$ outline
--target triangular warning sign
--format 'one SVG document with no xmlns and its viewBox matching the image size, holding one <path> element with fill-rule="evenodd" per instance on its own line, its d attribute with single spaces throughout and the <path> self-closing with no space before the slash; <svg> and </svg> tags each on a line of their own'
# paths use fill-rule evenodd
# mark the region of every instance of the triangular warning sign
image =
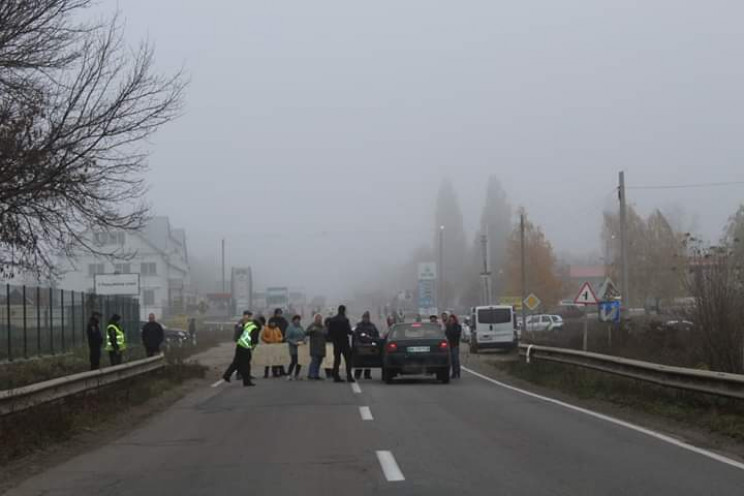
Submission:
<svg viewBox="0 0 744 496">
<path fill-rule="evenodd" d="M 579 304 L 588 305 L 597 304 L 598 300 L 589 282 L 584 282 L 581 287 L 579 292 L 574 300 L 574 303 Z"/>
</svg>

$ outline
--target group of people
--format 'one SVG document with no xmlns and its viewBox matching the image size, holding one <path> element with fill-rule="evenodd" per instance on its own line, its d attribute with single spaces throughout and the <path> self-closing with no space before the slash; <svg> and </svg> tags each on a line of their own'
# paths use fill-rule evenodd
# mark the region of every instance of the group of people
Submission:
<svg viewBox="0 0 744 496">
<path fill-rule="evenodd" d="M 345 361 L 346 381 L 354 382 L 364 374 L 364 379 L 371 379 L 371 369 L 367 368 L 354 370 L 352 364 L 352 353 L 353 343 L 368 343 L 381 337 L 377 327 L 371 320 L 369 311 L 364 313 L 361 320 L 353 330 L 346 314 L 346 307 L 341 304 L 336 315 L 325 319 L 319 313 L 314 315 L 313 321 L 306 329 L 301 326 L 301 316 L 295 314 L 289 322 L 284 318 L 282 309 L 275 309 L 273 316 L 267 321 L 262 315 L 254 319 L 252 311 L 245 310 L 242 318 L 236 326 L 234 335 L 236 346 L 234 358 L 222 376 L 225 382 L 230 382 L 233 374 L 237 372 L 237 377 L 243 380 L 243 386 L 254 386 L 251 370 L 251 359 L 254 348 L 263 344 L 287 343 L 289 366 L 285 369 L 284 365 L 264 366 L 264 378 L 286 376 L 287 380 L 294 380 L 300 376 L 301 366 L 298 362 L 298 347 L 309 342 L 310 363 L 307 380 L 322 380 L 320 373 L 321 366 L 326 354 L 326 342 L 333 344 L 333 368 L 325 372 L 336 382 L 345 382 L 340 375 L 341 357 Z M 443 312 L 441 325 L 436 315 L 430 316 L 430 322 L 442 326 L 449 344 L 452 368 L 451 378 L 460 378 L 459 346 L 462 334 L 462 328 L 456 315 Z M 388 319 L 388 328 L 396 323 Z M 350 346 L 349 337 L 353 340 Z"/>
<path fill-rule="evenodd" d="M 275 377 L 286 376 L 288 381 L 300 378 L 301 366 L 298 361 L 299 346 L 308 344 L 310 359 L 307 380 L 322 380 L 320 373 L 321 366 L 326 354 L 326 342 L 333 344 L 333 367 L 326 373 L 336 382 L 345 382 L 340 375 L 341 357 L 345 361 L 346 381 L 353 382 L 361 377 L 363 371 L 365 378 L 371 378 L 371 369 L 353 371 L 351 353 L 352 349 L 349 339 L 366 341 L 379 338 L 380 334 L 376 326 L 371 321 L 369 312 L 365 312 L 361 320 L 353 331 L 344 306 L 340 305 L 337 315 L 325 319 L 318 313 L 314 315 L 313 322 L 304 329 L 301 324 L 301 316 L 295 314 L 288 323 L 281 309 L 275 309 L 273 316 L 267 321 L 262 315 L 255 319 L 251 311 L 245 310 L 241 321 L 236 325 L 235 334 L 236 348 L 233 361 L 222 376 L 225 381 L 229 382 L 236 371 L 246 387 L 255 385 L 251 372 L 251 364 L 252 350 L 261 344 L 287 343 L 289 358 L 289 366 L 285 369 L 283 365 L 265 366 L 264 377 L 271 375 Z"/>
<path fill-rule="evenodd" d="M 86 331 L 89 352 L 90 370 L 96 370 L 100 369 L 101 348 L 108 352 L 111 366 L 122 364 L 123 355 L 127 348 L 127 337 L 121 325 L 121 316 L 115 313 L 109 319 L 104 332 L 101 331 L 101 322 L 102 314 L 95 310 L 89 319 Z M 148 358 L 160 353 L 160 348 L 164 340 L 164 330 L 161 324 L 157 322 L 154 313 L 149 313 L 148 322 L 144 324 L 141 334 L 142 342 Z"/>
</svg>

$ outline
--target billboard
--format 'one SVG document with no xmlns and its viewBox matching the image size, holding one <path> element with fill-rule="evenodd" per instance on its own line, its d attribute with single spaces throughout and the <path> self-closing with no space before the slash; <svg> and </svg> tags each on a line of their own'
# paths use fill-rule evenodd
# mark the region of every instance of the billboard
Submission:
<svg viewBox="0 0 744 496">
<path fill-rule="evenodd" d="M 231 271 L 231 294 L 236 313 L 240 313 L 245 310 L 251 308 L 253 303 L 252 298 L 253 293 L 252 272 L 251 267 L 233 267 Z"/>
<path fill-rule="evenodd" d="M 136 296 L 140 294 L 140 274 L 96 274 L 94 277 L 94 292 L 98 295 L 113 295 Z"/>
</svg>

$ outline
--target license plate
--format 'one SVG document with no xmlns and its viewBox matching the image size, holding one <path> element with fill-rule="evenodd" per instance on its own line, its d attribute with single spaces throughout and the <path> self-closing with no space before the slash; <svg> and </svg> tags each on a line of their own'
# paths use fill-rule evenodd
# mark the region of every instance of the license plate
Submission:
<svg viewBox="0 0 744 496">
<path fill-rule="evenodd" d="M 431 351 L 429 346 L 415 346 L 413 347 L 408 347 L 407 350 L 409 352 L 416 353 L 427 352 Z"/>
</svg>

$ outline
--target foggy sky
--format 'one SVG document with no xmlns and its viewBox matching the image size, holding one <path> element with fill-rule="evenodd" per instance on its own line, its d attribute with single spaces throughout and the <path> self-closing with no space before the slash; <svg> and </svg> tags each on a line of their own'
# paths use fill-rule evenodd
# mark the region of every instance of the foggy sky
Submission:
<svg viewBox="0 0 744 496">
<path fill-rule="evenodd" d="M 119 6 L 127 22 L 129 42 L 146 36 L 155 43 L 158 67 L 167 72 L 183 66 L 191 77 L 183 117 L 161 130 L 153 139 L 149 197 L 155 213 L 170 216 L 173 225 L 186 228 L 192 255 L 217 262 L 221 237 L 228 239 L 228 265 L 253 265 L 259 286 L 287 284 L 337 295 L 386 264 L 402 260 L 416 245 L 433 239 L 434 196 L 443 177 L 453 178 L 470 237 L 478 225 L 488 174 L 499 176 L 512 205 L 524 205 L 558 250 L 585 253 L 598 250 L 601 211 L 614 205 L 618 169 L 626 170 L 628 185 L 660 185 L 744 180 L 742 127 L 744 75 L 744 3 L 735 0 L 699 2 L 659 1 L 538 0 L 517 2 L 404 0 L 379 2 L 145 0 L 105 1 L 102 8 Z M 628 190 L 629 201 L 646 215 L 654 206 L 675 212 L 676 221 L 716 239 L 726 219 L 744 198 L 744 185 L 730 187 L 675 190 Z"/>
</svg>

